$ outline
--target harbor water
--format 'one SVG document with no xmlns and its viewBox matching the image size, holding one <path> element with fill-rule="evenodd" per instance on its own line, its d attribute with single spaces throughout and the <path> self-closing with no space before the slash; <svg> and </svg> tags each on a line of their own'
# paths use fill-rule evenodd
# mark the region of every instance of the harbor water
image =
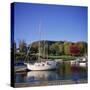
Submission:
<svg viewBox="0 0 90 90">
<path fill-rule="evenodd" d="M 66 64 L 61 64 L 59 68 L 57 70 L 43 71 L 29 71 L 15 72 L 15 79 L 14 79 L 16 84 L 24 84 L 22 83 L 27 84 L 29 84 L 27 85 L 33 84 L 33 85 L 37 83 L 38 85 L 42 82 L 43 84 L 43 82 L 47 82 L 47 84 L 50 80 L 52 85 L 52 81 L 56 81 L 63 82 L 61 81 L 66 82 L 68 80 L 72 82 L 70 83 L 75 82 L 73 83 L 78 83 L 78 81 L 83 80 L 83 81 L 87 81 L 87 76 L 88 78 L 87 73 L 87 68 L 85 67 L 76 66 L 72 66 L 68 63 Z"/>
</svg>

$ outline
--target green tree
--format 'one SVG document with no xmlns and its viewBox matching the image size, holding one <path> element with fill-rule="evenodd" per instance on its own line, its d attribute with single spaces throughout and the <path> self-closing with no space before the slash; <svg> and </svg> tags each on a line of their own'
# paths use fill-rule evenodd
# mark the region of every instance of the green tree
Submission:
<svg viewBox="0 0 90 90">
<path fill-rule="evenodd" d="M 60 55 L 62 50 L 60 49 L 63 48 L 59 46 L 59 43 L 55 43 L 51 45 L 50 48 L 51 54 L 56 55 Z M 60 52 L 60 50 L 61 50 L 61 51 Z"/>
<path fill-rule="evenodd" d="M 19 42 L 19 51 L 23 53 L 27 53 L 27 45 L 25 41 L 23 40 Z"/>
<path fill-rule="evenodd" d="M 32 44 L 29 45 L 30 50 L 29 48 L 31 54 L 37 54 L 38 52 L 38 44 L 34 43 L 34 45 L 32 42 Z M 30 46 L 30 45 L 31 45 L 31 49 Z"/>
</svg>

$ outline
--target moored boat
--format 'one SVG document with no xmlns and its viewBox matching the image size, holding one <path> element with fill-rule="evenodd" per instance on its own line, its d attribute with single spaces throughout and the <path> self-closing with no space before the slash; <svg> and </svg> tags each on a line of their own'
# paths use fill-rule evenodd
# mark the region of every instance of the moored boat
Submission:
<svg viewBox="0 0 90 90">
<path fill-rule="evenodd" d="M 51 70 L 51 69 L 56 69 L 57 68 L 57 62 L 56 61 L 48 60 L 48 52 L 47 52 L 47 56 L 45 52 L 45 48 L 46 48 L 46 46 L 48 47 L 48 45 L 47 46 L 45 40 L 44 40 L 44 47 L 43 48 L 44 48 L 44 50 L 43 51 L 44 53 L 43 53 L 43 56 L 44 58 L 43 59 L 40 57 L 41 56 L 41 47 L 40 46 L 41 46 L 41 43 L 39 39 L 39 43 L 38 43 L 38 51 L 39 53 L 38 53 L 38 59 L 37 60 L 38 62 L 36 62 L 32 64 L 32 63 L 25 63 L 27 65 L 27 69 L 29 69 L 29 70 Z M 41 39 L 41 29 L 40 28 L 41 25 L 39 27 L 39 35 Z M 29 50 L 30 50 L 31 46 L 29 47 Z M 29 52 L 27 54 L 27 57 Z M 44 60 L 43 60 L 44 59 Z"/>
<path fill-rule="evenodd" d="M 57 67 L 57 62 L 53 61 L 40 61 L 42 62 L 37 62 L 33 64 L 29 63 L 26 63 L 27 67 L 27 69 L 32 70 L 50 70 L 58 68 Z"/>
</svg>

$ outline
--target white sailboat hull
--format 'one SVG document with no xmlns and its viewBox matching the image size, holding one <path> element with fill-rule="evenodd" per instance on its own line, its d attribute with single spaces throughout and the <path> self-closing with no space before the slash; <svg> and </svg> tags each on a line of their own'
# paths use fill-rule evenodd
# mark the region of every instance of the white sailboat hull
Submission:
<svg viewBox="0 0 90 90">
<path fill-rule="evenodd" d="M 47 70 L 56 69 L 56 66 L 43 66 L 37 67 L 39 66 L 29 65 L 28 63 L 27 68 L 30 70 Z"/>
<path fill-rule="evenodd" d="M 27 64 L 27 69 L 32 70 L 47 70 L 56 69 L 57 67 L 56 62 L 52 62 L 48 64 L 45 62 L 43 63 L 42 61 L 41 63 L 37 63 L 33 64 L 27 63 L 26 66 Z"/>
</svg>

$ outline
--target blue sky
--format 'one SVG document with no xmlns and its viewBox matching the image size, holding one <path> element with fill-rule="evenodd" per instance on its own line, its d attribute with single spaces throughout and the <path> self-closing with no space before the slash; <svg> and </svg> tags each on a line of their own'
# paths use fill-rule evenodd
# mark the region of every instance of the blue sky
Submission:
<svg viewBox="0 0 90 90">
<path fill-rule="evenodd" d="M 15 41 L 17 44 L 18 46 L 19 40 L 25 40 L 28 45 L 31 42 L 36 41 L 40 39 L 39 29 L 40 27 L 41 33 L 41 39 L 47 40 L 64 41 L 62 40 L 69 41 L 76 41 L 74 42 L 81 41 L 87 41 L 87 7 L 72 6 L 54 5 L 35 4 L 26 3 L 15 3 L 15 22 L 14 28 L 15 34 L 15 38 L 14 36 Z"/>
</svg>

